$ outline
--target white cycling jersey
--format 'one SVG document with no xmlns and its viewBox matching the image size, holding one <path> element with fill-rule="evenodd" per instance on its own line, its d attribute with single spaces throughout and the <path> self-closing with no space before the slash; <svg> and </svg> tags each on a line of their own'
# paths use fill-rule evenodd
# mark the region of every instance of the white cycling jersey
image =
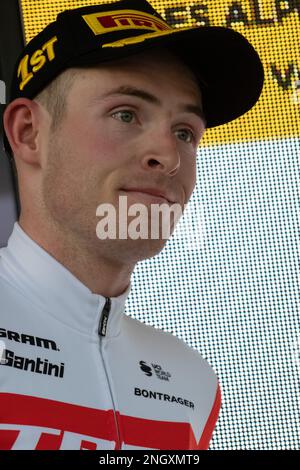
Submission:
<svg viewBox="0 0 300 470">
<path fill-rule="evenodd" d="M 93 293 L 69 271 L 28 236 L 16 221 L 7 247 L 0 249 L 0 342 L 5 346 L 0 367 L 0 449 L 207 449 L 219 414 L 221 399 L 217 376 L 200 354 L 173 335 L 144 324 L 123 313 L 130 286 L 120 297 L 108 298 Z"/>
</svg>

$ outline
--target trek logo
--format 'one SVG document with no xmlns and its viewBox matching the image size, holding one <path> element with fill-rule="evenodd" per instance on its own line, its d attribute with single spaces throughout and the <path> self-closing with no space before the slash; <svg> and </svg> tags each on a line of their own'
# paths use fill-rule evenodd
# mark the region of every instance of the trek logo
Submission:
<svg viewBox="0 0 300 470">
<path fill-rule="evenodd" d="M 152 376 L 153 374 L 152 370 L 154 371 L 157 377 L 161 380 L 169 381 L 170 376 L 172 375 L 168 372 L 165 372 L 159 364 L 155 364 L 153 363 L 151 364 L 152 368 L 144 361 L 140 361 L 139 364 L 142 371 L 148 376 Z"/>
<path fill-rule="evenodd" d="M 111 450 L 115 449 L 115 443 L 108 440 L 101 439 L 91 436 L 54 429 L 50 427 L 46 427 L 25 425 L 6 425 L 0 423 L 0 450 L 26 450 L 30 449 L 41 450 L 68 450 L 72 449 L 81 450 L 102 450 L 107 449 Z M 13 441 L 11 436 L 15 439 Z"/>
<path fill-rule="evenodd" d="M 54 45 L 58 39 L 55 35 L 45 43 L 30 56 L 27 54 L 22 58 L 19 64 L 17 73 L 19 80 L 20 78 L 19 89 L 22 91 L 24 88 L 39 70 L 41 70 L 47 63 L 52 61 L 55 57 Z"/>
<path fill-rule="evenodd" d="M 147 29 L 156 32 L 160 32 L 173 29 L 169 25 L 159 18 L 147 13 L 142 13 L 135 10 L 116 10 L 103 13 L 95 13 L 82 16 L 95 35 L 98 35 L 111 32 L 116 30 L 137 29 Z"/>
<path fill-rule="evenodd" d="M 33 396 L 5 393 L 0 392 L 0 408 L 1 412 L 0 433 L 0 450 L 83 450 L 117 450 L 129 448 L 134 449 L 187 449 L 196 450 L 207 449 L 212 430 L 211 423 L 208 429 L 203 431 L 201 438 L 195 436 L 194 431 L 190 423 L 174 419 L 170 422 L 159 420 L 157 416 L 150 420 L 138 416 L 122 414 L 118 411 L 97 409 Z M 183 399 L 160 393 L 156 399 L 174 403 L 174 406 L 187 406 L 191 408 L 192 403 L 181 403 Z M 118 431 L 119 425 L 125 431 L 121 441 Z M 144 396 L 145 390 L 136 389 L 136 395 Z"/>
</svg>

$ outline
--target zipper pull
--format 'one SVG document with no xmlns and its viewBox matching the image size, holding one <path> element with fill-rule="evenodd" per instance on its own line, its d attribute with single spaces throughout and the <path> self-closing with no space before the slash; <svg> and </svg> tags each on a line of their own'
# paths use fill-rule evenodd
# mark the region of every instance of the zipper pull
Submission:
<svg viewBox="0 0 300 470">
<path fill-rule="evenodd" d="M 109 315 L 111 307 L 111 299 L 107 297 L 106 298 L 105 304 L 102 311 L 101 318 L 99 326 L 98 333 L 100 336 L 104 336 L 106 335 L 107 325 Z"/>
</svg>

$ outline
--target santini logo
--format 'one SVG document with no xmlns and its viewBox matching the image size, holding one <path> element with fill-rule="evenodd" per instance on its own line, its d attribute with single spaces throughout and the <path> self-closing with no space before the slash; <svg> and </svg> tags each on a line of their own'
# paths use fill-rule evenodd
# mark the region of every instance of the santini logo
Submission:
<svg viewBox="0 0 300 470">
<path fill-rule="evenodd" d="M 169 379 L 172 375 L 168 372 L 165 372 L 160 365 L 152 363 L 150 367 L 145 361 L 141 361 L 139 362 L 141 370 L 148 376 L 152 376 L 154 371 L 157 377 L 161 380 L 169 381 Z"/>
</svg>

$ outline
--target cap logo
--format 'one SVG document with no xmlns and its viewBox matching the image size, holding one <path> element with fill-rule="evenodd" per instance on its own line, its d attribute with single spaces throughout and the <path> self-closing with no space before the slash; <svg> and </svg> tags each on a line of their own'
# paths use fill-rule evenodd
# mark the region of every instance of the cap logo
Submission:
<svg viewBox="0 0 300 470">
<path fill-rule="evenodd" d="M 174 30 L 166 22 L 150 14 L 134 10 L 116 10 L 108 12 L 102 13 L 103 12 L 86 15 L 81 16 L 96 36 L 98 35 L 118 30 L 133 29 L 147 29 L 160 32 L 167 30 Z"/>
<path fill-rule="evenodd" d="M 57 40 L 56 35 L 49 40 L 45 43 L 30 56 L 27 54 L 22 58 L 19 64 L 17 73 L 19 80 L 20 78 L 19 89 L 22 91 L 27 84 L 34 76 L 38 71 L 44 67 L 47 62 L 52 61 L 55 57 L 54 44 Z"/>
</svg>

